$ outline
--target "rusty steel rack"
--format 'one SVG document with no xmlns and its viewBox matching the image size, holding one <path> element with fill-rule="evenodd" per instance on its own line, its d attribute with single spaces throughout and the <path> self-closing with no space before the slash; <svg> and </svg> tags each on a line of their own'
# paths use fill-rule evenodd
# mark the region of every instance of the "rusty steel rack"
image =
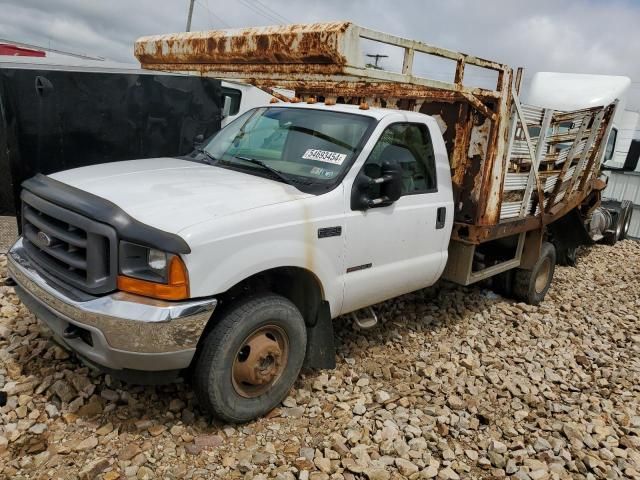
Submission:
<svg viewBox="0 0 640 480">
<path fill-rule="evenodd" d="M 371 105 L 418 111 L 436 117 L 442 129 L 450 160 L 454 192 L 455 212 L 452 248 L 462 260 L 461 270 L 448 275 L 460 283 L 470 283 L 486 276 L 471 269 L 476 245 L 510 236 L 518 237 L 515 258 L 501 266 L 492 266 L 491 274 L 520 265 L 525 232 L 540 229 L 580 205 L 598 187 L 597 172 L 617 103 L 568 113 L 520 103 L 518 94 L 523 72 L 497 62 L 364 28 L 349 22 L 335 22 L 170 34 L 142 37 L 135 42 L 135 54 L 144 68 L 197 74 L 244 81 L 263 89 L 282 99 L 277 89 L 282 88 L 294 91 L 297 99 L 351 103 L 367 102 Z M 378 42 L 386 48 L 401 49 L 402 69 L 396 72 L 371 67 L 365 63 L 364 47 L 367 42 Z M 450 82 L 430 78 L 428 73 L 419 75 L 414 67 L 420 55 L 451 63 L 453 74 Z M 466 72 L 470 69 L 488 72 L 496 79 L 492 89 L 468 86 Z"/>
</svg>

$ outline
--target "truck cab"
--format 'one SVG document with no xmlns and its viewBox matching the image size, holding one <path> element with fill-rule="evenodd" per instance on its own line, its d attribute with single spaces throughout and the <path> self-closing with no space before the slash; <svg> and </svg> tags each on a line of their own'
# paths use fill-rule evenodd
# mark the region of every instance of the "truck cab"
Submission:
<svg viewBox="0 0 640 480">
<path fill-rule="evenodd" d="M 332 318 L 435 283 L 445 268 L 452 225 L 453 199 L 447 154 L 437 121 L 424 114 L 398 110 L 312 102 L 268 105 L 247 111 L 201 145 L 188 157 L 138 160 L 78 168 L 26 181 L 23 192 L 23 236 L 10 251 L 9 268 L 21 298 L 64 342 L 86 360 L 117 375 L 166 377 L 194 365 L 196 389 L 205 405 L 227 420 L 243 421 L 269 411 L 286 394 L 306 358 L 323 358 L 313 337 L 327 332 Z"/>
</svg>

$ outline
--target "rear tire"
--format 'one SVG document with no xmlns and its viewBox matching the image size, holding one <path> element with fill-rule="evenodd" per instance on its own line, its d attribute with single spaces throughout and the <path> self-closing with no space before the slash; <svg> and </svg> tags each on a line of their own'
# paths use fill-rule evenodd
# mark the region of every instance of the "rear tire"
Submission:
<svg viewBox="0 0 640 480">
<path fill-rule="evenodd" d="M 194 389 L 200 404 L 222 420 L 234 423 L 246 422 L 268 413 L 284 399 L 296 380 L 304 361 L 306 348 L 306 330 L 303 318 L 296 306 L 284 297 L 273 294 L 262 294 L 240 302 L 225 312 L 203 339 L 195 365 L 193 379 Z"/>
<path fill-rule="evenodd" d="M 515 297 L 520 300 L 532 305 L 537 305 L 541 303 L 550 287 L 554 274 L 556 262 L 556 252 L 553 244 L 545 241 L 542 245 L 540 255 L 537 261 L 531 270 L 516 269 L 514 273 L 513 292 Z"/>
<path fill-rule="evenodd" d="M 618 239 L 619 233 L 618 231 L 615 231 L 611 232 L 605 232 L 603 235 L 603 243 L 609 246 L 613 246 L 617 243 Z"/>
<path fill-rule="evenodd" d="M 629 201 L 624 201 L 623 204 L 622 226 L 620 234 L 618 239 L 623 240 L 627 238 L 628 232 L 630 227 L 631 219 L 633 212 L 633 204 Z"/>
</svg>

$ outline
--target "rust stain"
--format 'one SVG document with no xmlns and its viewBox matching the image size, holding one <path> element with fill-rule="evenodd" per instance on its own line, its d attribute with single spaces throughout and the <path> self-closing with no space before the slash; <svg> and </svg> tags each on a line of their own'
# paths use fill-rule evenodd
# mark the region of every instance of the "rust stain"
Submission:
<svg viewBox="0 0 640 480">
<path fill-rule="evenodd" d="M 261 64 L 294 63 L 329 64 L 343 65 L 347 62 L 340 49 L 340 42 L 344 33 L 351 24 L 347 22 L 322 23 L 194 32 L 177 33 L 142 37 L 135 42 L 134 51 L 135 57 L 145 66 L 155 64 L 240 64 L 244 65 Z"/>
</svg>

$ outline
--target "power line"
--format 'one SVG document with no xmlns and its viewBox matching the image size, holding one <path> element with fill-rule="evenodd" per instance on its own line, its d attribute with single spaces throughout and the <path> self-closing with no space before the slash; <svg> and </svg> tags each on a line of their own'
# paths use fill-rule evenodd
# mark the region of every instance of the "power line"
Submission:
<svg viewBox="0 0 640 480">
<path fill-rule="evenodd" d="M 278 18 L 283 19 L 281 20 L 285 23 L 293 23 L 292 21 L 275 10 L 261 2 L 260 0 L 253 0 L 255 4 L 259 5 L 265 10 L 271 13 Z"/>
<path fill-rule="evenodd" d="M 270 13 L 266 11 L 261 10 L 255 5 L 247 0 L 240 0 L 241 4 L 242 4 L 249 9 L 261 16 L 273 22 L 278 23 L 285 23 L 281 19 Z"/>
<path fill-rule="evenodd" d="M 213 22 L 211 22 L 211 17 L 215 18 L 217 21 L 225 27 L 230 28 L 230 25 L 226 22 L 220 17 L 210 10 L 207 5 L 205 5 L 199 0 L 195 0 L 196 3 L 207 11 L 210 18 L 209 19 L 211 24 L 213 24 Z M 208 0 L 206 0 L 207 2 L 208 4 Z"/>
<path fill-rule="evenodd" d="M 267 19 L 272 22 L 281 23 L 280 19 L 268 13 L 261 10 L 252 4 L 247 1 L 249 0 L 240 0 L 241 4 L 255 13 Z"/>
</svg>

